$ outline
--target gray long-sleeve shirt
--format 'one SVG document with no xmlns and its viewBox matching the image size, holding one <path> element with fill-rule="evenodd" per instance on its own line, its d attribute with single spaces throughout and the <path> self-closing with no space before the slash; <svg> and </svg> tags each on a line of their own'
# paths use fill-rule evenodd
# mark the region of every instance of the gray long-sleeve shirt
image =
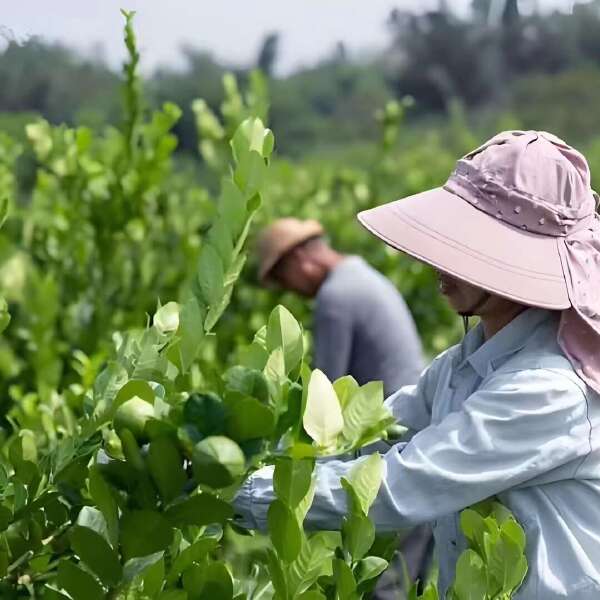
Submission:
<svg viewBox="0 0 600 600">
<path fill-rule="evenodd" d="M 416 382 L 423 368 L 422 349 L 413 319 L 402 297 L 390 281 L 357 256 L 348 256 L 334 268 L 320 288 L 316 298 L 314 330 L 315 342 L 315 367 L 320 369 L 332 380 L 350 373 L 360 384 L 375 380 L 383 380 L 386 394 L 390 394 L 404 385 Z"/>
</svg>

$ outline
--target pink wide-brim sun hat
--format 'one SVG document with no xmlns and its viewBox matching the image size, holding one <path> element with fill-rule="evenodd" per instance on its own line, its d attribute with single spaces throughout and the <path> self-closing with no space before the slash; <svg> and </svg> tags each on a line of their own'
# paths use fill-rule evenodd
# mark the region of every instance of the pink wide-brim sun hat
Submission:
<svg viewBox="0 0 600 600">
<path fill-rule="evenodd" d="M 503 222 L 501 218 L 489 215 L 454 193 L 440 187 L 359 213 L 358 218 L 363 226 L 390 246 L 457 278 L 501 296 L 523 304 L 552 309 L 564 309 L 571 306 L 559 253 L 559 238 L 543 236 L 525 231 Z"/>
<path fill-rule="evenodd" d="M 562 140 L 547 132 L 529 131 L 508 131 L 499 134 L 461 159 L 443 187 L 437 188 L 360 213 L 357 217 L 365 227 L 391 246 L 460 279 L 492 293 L 525 305 L 562 311 L 556 340 L 580 377 L 600 395 L 600 236 L 600 219 L 596 211 L 598 196 L 591 187 L 591 174 L 585 157 Z"/>
</svg>

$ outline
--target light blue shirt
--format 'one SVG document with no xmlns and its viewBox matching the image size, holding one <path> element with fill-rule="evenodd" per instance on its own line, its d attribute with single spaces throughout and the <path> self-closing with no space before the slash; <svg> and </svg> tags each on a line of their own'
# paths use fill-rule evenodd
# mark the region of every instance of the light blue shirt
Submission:
<svg viewBox="0 0 600 600">
<path fill-rule="evenodd" d="M 484 343 L 481 325 L 473 329 L 461 343 L 437 357 L 416 385 L 403 388 L 385 401 L 398 421 L 410 428 L 410 442 L 392 447 L 384 456 L 386 468 L 383 484 L 370 513 L 379 531 L 395 530 L 430 521 L 433 526 L 440 569 L 440 592 L 444 593 L 453 579 L 457 558 L 466 545 L 459 526 L 459 511 L 493 495 L 509 508 L 526 531 L 529 572 L 516 600 L 598 600 L 600 596 L 600 399 L 576 374 L 556 342 L 559 314 L 540 309 L 528 309 Z M 305 525 L 312 528 L 337 529 L 346 510 L 345 493 L 338 482 L 354 462 L 331 461 L 317 465 L 317 492 Z M 254 528 L 266 529 L 266 510 L 273 497 L 271 482 L 272 469 L 259 470 L 245 485 L 235 502 L 238 510 Z"/>
</svg>

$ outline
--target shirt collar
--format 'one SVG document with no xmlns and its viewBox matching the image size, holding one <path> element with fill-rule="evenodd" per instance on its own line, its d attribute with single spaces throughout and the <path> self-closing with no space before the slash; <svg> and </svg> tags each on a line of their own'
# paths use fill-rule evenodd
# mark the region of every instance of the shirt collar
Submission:
<svg viewBox="0 0 600 600">
<path fill-rule="evenodd" d="M 550 311 L 539 308 L 530 308 L 524 311 L 488 340 L 484 341 L 482 324 L 480 323 L 466 335 L 462 343 L 464 359 L 460 362 L 459 369 L 468 362 L 480 377 L 484 377 L 492 370 L 496 368 L 511 355 L 523 348 L 533 331 L 544 321 L 550 318 Z"/>
</svg>

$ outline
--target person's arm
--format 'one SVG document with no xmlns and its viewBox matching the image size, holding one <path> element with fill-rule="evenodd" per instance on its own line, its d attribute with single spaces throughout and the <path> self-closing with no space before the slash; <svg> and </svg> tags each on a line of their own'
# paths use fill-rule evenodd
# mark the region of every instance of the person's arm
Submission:
<svg viewBox="0 0 600 600">
<path fill-rule="evenodd" d="M 427 427 L 418 433 L 403 447 L 393 447 L 384 457 L 384 479 L 370 515 L 379 531 L 391 531 L 429 521 L 464 508 L 518 485 L 579 457 L 584 458 L 590 451 L 586 399 L 582 391 L 574 381 L 556 371 L 541 369 L 502 374 L 468 398 L 459 411 L 450 414 L 438 424 Z M 346 495 L 340 484 L 340 477 L 346 475 L 355 462 L 334 461 L 316 466 L 317 488 L 313 504 L 305 523 L 309 528 L 338 529 L 346 509 Z M 270 470 L 261 470 L 246 483 L 236 502 L 237 508 L 251 527 L 262 529 L 266 528 L 266 513 L 273 496 Z"/>
<path fill-rule="evenodd" d="M 411 436 L 429 426 L 431 421 L 432 402 L 439 371 L 443 363 L 444 356 L 442 355 L 423 371 L 417 384 L 404 386 L 387 398 L 384 403 L 385 406 L 400 425 L 407 427 L 410 433 L 402 439 L 407 440 Z"/>
</svg>

